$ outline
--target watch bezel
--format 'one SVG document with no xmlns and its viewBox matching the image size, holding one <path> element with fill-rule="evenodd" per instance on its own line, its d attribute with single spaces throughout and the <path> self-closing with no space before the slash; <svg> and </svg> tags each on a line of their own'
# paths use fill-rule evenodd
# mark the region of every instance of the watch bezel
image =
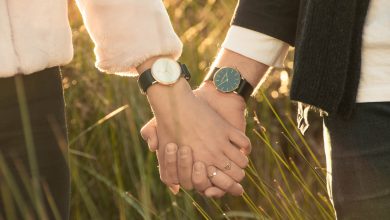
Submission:
<svg viewBox="0 0 390 220">
<path fill-rule="evenodd" d="M 151 68 L 151 73 L 153 77 L 156 81 L 155 83 L 158 83 L 164 85 L 172 85 L 176 83 L 180 79 L 181 75 L 181 68 L 179 64 L 179 63 L 172 59 L 168 58 L 158 58 L 153 64 Z M 156 69 L 158 65 L 160 65 L 161 62 L 168 62 L 169 64 L 170 65 L 175 66 L 177 71 L 177 77 L 173 80 L 169 81 L 165 81 L 159 77 L 159 76 Z"/>
<path fill-rule="evenodd" d="M 232 67 L 228 67 L 227 66 L 223 67 L 220 67 L 215 73 L 213 77 L 213 83 L 217 89 L 219 91 L 225 93 L 231 93 L 236 91 L 239 87 L 241 83 L 242 77 L 241 73 L 240 72 L 237 68 Z M 238 84 L 237 82 L 237 84 L 232 90 L 226 91 L 220 89 L 216 83 L 216 77 L 223 71 L 227 69 L 232 69 L 238 73 L 240 77 L 240 80 Z"/>
</svg>

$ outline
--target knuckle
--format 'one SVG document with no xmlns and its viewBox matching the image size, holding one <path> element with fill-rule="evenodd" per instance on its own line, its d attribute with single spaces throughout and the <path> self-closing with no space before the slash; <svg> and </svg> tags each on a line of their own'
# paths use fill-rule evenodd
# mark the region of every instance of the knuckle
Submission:
<svg viewBox="0 0 390 220">
<path fill-rule="evenodd" d="M 167 156 L 166 161 L 169 166 L 175 166 L 176 164 L 176 160 L 177 162 L 176 157 L 168 157 Z"/>
</svg>

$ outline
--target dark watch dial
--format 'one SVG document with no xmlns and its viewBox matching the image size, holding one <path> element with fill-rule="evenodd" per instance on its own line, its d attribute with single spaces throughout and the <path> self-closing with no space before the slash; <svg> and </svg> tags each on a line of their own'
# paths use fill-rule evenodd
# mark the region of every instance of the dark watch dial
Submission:
<svg viewBox="0 0 390 220">
<path fill-rule="evenodd" d="M 239 72 L 235 69 L 234 68 L 224 67 L 226 68 L 222 68 L 215 73 L 213 81 L 217 89 L 222 92 L 232 92 L 236 90 L 239 86 L 241 80 L 241 76 Z"/>
</svg>

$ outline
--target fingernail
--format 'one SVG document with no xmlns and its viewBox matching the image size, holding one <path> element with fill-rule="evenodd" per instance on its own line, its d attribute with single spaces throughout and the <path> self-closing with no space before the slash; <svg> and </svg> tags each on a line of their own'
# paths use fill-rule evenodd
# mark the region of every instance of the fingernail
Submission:
<svg viewBox="0 0 390 220">
<path fill-rule="evenodd" d="M 242 190 L 241 197 L 245 191 L 242 186 L 241 184 L 237 183 L 237 187 L 240 188 L 241 192 Z"/>
<path fill-rule="evenodd" d="M 168 153 L 174 153 L 176 150 L 176 145 L 172 144 L 168 144 L 166 149 Z"/>
<path fill-rule="evenodd" d="M 169 189 L 175 196 L 179 191 L 180 188 L 174 187 L 175 186 L 170 186 Z"/>
</svg>

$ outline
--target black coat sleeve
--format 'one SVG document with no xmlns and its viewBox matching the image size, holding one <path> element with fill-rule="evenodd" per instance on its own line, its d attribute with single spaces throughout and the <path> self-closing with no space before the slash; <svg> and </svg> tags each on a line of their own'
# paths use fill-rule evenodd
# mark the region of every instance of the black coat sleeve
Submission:
<svg viewBox="0 0 390 220">
<path fill-rule="evenodd" d="M 300 5 L 298 0 L 240 0 L 238 4 L 232 21 L 232 25 L 236 25 L 262 33 L 273 37 L 283 41 L 291 45 L 295 44 L 296 31 Z"/>
</svg>

